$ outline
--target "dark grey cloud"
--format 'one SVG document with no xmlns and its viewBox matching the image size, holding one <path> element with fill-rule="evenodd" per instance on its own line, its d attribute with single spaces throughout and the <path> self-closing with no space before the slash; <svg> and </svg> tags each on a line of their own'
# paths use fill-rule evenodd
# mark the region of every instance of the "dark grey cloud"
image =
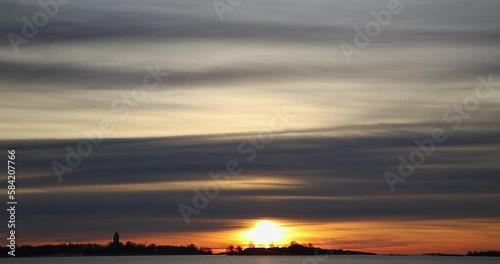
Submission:
<svg viewBox="0 0 500 264">
<path fill-rule="evenodd" d="M 472 62 L 467 65 L 458 65 L 446 67 L 439 66 L 426 68 L 415 65 L 397 69 L 370 64 L 364 65 L 338 64 L 332 61 L 331 65 L 321 63 L 317 65 L 311 64 L 284 65 L 280 63 L 268 66 L 261 66 L 257 65 L 228 67 L 211 67 L 201 71 L 188 71 L 168 70 L 169 65 L 160 65 L 161 73 L 169 74 L 164 76 L 158 90 L 173 90 L 200 89 L 206 85 L 251 83 L 256 82 L 286 82 L 303 80 L 347 81 L 351 80 L 371 82 L 386 81 L 389 75 L 392 83 L 408 84 L 419 78 L 421 85 L 431 85 L 448 84 L 452 82 L 469 81 L 486 74 L 500 75 L 500 67 L 489 59 L 484 63 Z M 110 69 L 77 66 L 69 64 L 4 62 L 0 61 L 0 77 L 4 82 L 0 89 L 20 92 L 25 91 L 39 90 L 34 84 L 43 84 L 52 85 L 52 91 L 77 89 L 96 90 L 106 90 L 113 89 L 130 90 L 139 84 L 148 72 L 145 68 L 140 70 Z M 33 85 L 19 88 L 23 84 L 31 84 Z M 44 92 L 51 91 L 45 88 Z M 406 64 L 401 62 L 401 67 Z"/>
<path fill-rule="evenodd" d="M 362 26 L 374 19 L 369 11 L 383 9 L 387 4 L 384 0 L 371 5 L 350 2 L 349 13 L 339 11 L 343 8 L 340 2 L 331 12 L 318 17 L 314 12 L 321 11 L 319 6 L 312 4 L 305 6 L 295 3 L 286 3 L 312 10 L 309 20 L 288 20 L 286 11 L 291 9 L 283 9 L 283 21 L 271 19 L 237 19 L 242 17 L 247 18 L 262 10 L 255 10 L 244 4 L 236 9 L 241 14 L 234 19 L 223 23 L 219 20 L 211 3 L 196 3 L 190 13 L 178 8 L 181 3 L 175 1 L 169 3 L 154 1 L 160 8 L 143 10 L 144 4 L 130 3 L 124 6 L 115 1 L 104 1 L 99 8 L 90 4 L 71 3 L 61 8 L 57 16 L 51 19 L 49 24 L 42 28 L 34 40 L 37 45 L 55 44 L 70 41 L 105 40 L 167 40 L 192 39 L 235 40 L 254 41 L 258 40 L 301 43 L 331 43 L 333 47 L 344 41 L 352 42 L 355 34 L 353 25 Z M 394 23 L 384 29 L 382 34 L 373 42 L 411 45 L 439 43 L 451 45 L 455 44 L 494 44 L 500 41 L 499 20 L 493 11 L 500 7 L 496 2 L 489 2 L 482 5 L 467 1 L 461 3 L 463 8 L 456 9 L 456 3 L 449 5 L 430 3 L 413 5 L 408 4 L 405 11 L 394 17 Z M 21 17 L 25 16 L 29 18 L 40 9 L 36 4 L 21 4 L 13 2 L 5 2 L 1 9 L 3 19 L 0 33 L 5 36 L 10 32 L 19 33 L 22 25 Z M 448 16 L 429 14 L 430 11 L 443 13 L 453 10 Z M 6 46 L 10 44 L 6 38 L 0 38 L 0 44 Z M 430 19 L 440 19 L 439 23 L 429 23 Z M 470 10 L 480 7 L 476 14 Z M 264 11 L 270 11 L 261 6 Z"/>
<path fill-rule="evenodd" d="M 41 140 L 0 142 L 1 149 L 16 146 L 18 153 L 18 163 L 22 165 L 18 175 L 19 196 L 24 208 L 18 213 L 25 231 L 35 236 L 87 232 L 95 234 L 112 228 L 134 233 L 224 230 L 226 219 L 247 219 L 255 217 L 269 217 L 328 222 L 355 220 L 405 220 L 477 218 L 500 218 L 497 205 L 500 200 L 498 174 L 500 169 L 497 165 L 500 158 L 496 150 L 500 145 L 499 130 L 475 132 L 454 132 L 437 150 L 405 183 L 398 185 L 397 192 L 391 193 L 383 176 L 384 171 L 397 169 L 399 153 L 405 156 L 415 148 L 414 139 L 427 137 L 425 133 L 400 133 L 407 127 L 400 125 L 357 126 L 355 131 L 364 130 L 367 136 L 314 136 L 308 134 L 336 130 L 326 129 L 295 134 L 292 138 L 285 136 L 288 132 L 278 135 L 252 163 L 247 163 L 236 150 L 241 141 L 256 134 L 105 140 L 72 174 L 64 176 L 64 181 L 60 184 L 50 168 L 51 161 L 65 162 L 65 146 L 76 146 L 78 140 Z M 179 203 L 190 203 L 194 193 L 188 189 L 157 191 L 140 191 L 120 190 L 118 184 L 132 184 L 208 180 L 208 172 L 223 170 L 227 160 L 239 160 L 243 168 L 242 174 L 233 178 L 234 184 L 240 180 L 252 180 L 258 175 L 281 181 L 282 185 L 266 185 L 256 188 L 230 189 L 222 189 L 220 193 L 191 225 L 184 224 L 177 207 Z M 23 193 L 23 189 L 69 188 L 77 186 L 81 192 Z M 116 186 L 112 190 L 103 192 L 92 191 L 92 186 Z M 375 128 L 390 128 L 391 132 L 370 134 Z M 89 221 L 90 217 L 102 219 L 100 224 Z M 420 124 L 420 127 L 433 128 L 435 124 Z M 29 172 L 30 177 L 23 177 L 23 171 Z M 218 221 L 207 224 L 206 219 Z M 141 221 L 149 225 L 136 225 Z"/>
</svg>

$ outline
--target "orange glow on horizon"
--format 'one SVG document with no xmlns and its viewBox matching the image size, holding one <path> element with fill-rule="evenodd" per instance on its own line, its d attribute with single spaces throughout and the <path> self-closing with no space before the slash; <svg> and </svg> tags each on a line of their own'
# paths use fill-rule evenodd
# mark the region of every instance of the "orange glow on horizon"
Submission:
<svg viewBox="0 0 500 264">
<path fill-rule="evenodd" d="M 226 230 L 182 233 L 147 233 L 129 234 L 123 231 L 119 231 L 122 243 L 129 241 L 137 243 L 142 243 L 162 245 L 187 245 L 192 243 L 199 247 L 210 247 L 216 253 L 225 251 L 226 247 L 230 245 L 246 247 L 251 240 L 257 248 L 261 244 L 267 248 L 272 241 L 277 246 L 283 247 L 294 241 L 304 245 L 310 243 L 317 247 L 372 252 L 380 254 L 418 254 L 434 252 L 464 254 L 471 250 L 499 250 L 500 238 L 500 226 L 496 219 L 429 220 L 425 221 L 382 221 L 320 223 L 302 222 L 293 222 L 281 219 L 270 220 L 222 220 L 230 228 Z M 90 234 L 79 239 L 58 238 L 57 240 L 48 241 L 44 238 L 21 241 L 21 244 L 29 244 L 34 245 L 68 243 L 93 243 L 104 244 L 111 242 L 115 229 L 108 234 L 97 237 Z"/>
</svg>

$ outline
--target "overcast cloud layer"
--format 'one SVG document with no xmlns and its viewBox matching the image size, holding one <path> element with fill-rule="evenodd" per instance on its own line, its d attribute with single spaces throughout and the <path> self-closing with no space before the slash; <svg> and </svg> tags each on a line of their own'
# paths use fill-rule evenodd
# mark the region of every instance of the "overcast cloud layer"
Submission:
<svg viewBox="0 0 500 264">
<path fill-rule="evenodd" d="M 72 1 L 61 8 L 29 43 L 20 46 L 16 54 L 7 36 L 10 32 L 21 34 L 23 16 L 30 19 L 41 9 L 36 2 L 7 0 L 0 3 L 0 122 L 0 144 L 2 148 L 17 147 L 19 154 L 19 170 L 21 241 L 31 242 L 55 240 L 65 242 L 79 236 L 85 242 L 119 230 L 136 237 L 149 233 L 203 232 L 242 228 L 244 220 L 264 217 L 325 224 L 351 222 L 455 221 L 465 225 L 475 221 L 487 221 L 496 243 L 500 240 L 499 182 L 500 87 L 455 129 L 442 116 L 474 93 L 481 75 L 500 82 L 500 2 L 492 0 L 401 0 L 403 8 L 361 54 L 353 54 L 349 64 L 339 46 L 342 42 L 354 45 L 356 30 L 374 19 L 369 12 L 385 9 L 388 1 L 375 0 L 267 1 L 247 0 L 220 19 L 211 1 L 114 1 Z M 244 171 L 189 225 L 184 224 L 177 205 L 192 199 L 192 189 L 210 181 L 208 172 L 223 169 L 228 160 L 240 160 Z M 415 148 L 414 140 L 428 138 L 436 127 L 445 129 L 450 136 L 405 183 L 398 184 L 396 194 L 391 192 L 383 175 L 386 170 L 397 171 L 398 155 L 406 155 Z M 88 130 L 97 129 L 102 118 L 112 119 L 116 127 L 83 163 L 60 184 L 51 166 L 52 161 L 64 162 L 67 145 L 75 146 Z M 237 151 L 239 143 L 268 128 L 275 110 L 285 108 L 295 117 L 249 165 Z M 124 118 L 112 110 L 113 102 L 140 85 L 148 72 L 147 67 L 162 69 L 162 82 Z M 369 240 L 350 245 L 339 237 L 339 243 L 363 249 L 376 242 Z M 478 234 L 489 233 L 476 226 Z"/>
</svg>

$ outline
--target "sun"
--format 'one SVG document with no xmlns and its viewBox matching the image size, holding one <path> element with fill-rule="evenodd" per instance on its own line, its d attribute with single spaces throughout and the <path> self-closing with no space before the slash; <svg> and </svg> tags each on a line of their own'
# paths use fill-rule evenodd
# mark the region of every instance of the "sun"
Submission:
<svg viewBox="0 0 500 264">
<path fill-rule="evenodd" d="M 253 228 L 246 232 L 245 236 L 248 241 L 253 243 L 256 247 L 269 247 L 270 244 L 274 244 L 277 245 L 285 242 L 285 228 L 274 222 L 269 220 L 259 220 Z"/>
</svg>

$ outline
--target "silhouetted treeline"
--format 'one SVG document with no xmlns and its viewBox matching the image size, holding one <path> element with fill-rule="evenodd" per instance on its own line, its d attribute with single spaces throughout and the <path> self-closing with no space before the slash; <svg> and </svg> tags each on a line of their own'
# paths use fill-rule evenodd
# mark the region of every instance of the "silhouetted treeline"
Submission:
<svg viewBox="0 0 500 264">
<path fill-rule="evenodd" d="M 235 247 L 231 245 L 226 249 L 226 254 L 231 255 L 378 255 L 374 253 L 345 250 L 340 249 L 334 250 L 330 250 L 314 247 L 311 243 L 305 246 L 292 241 L 288 247 L 280 247 L 258 248 L 254 247 L 254 245 L 250 245 L 248 248 L 244 249 L 240 246 Z"/>
<path fill-rule="evenodd" d="M 421 255 L 426 256 L 436 256 L 451 257 L 449 256 L 454 257 L 462 257 L 465 255 L 459 254 L 442 253 L 425 253 Z"/>
<path fill-rule="evenodd" d="M 203 255 L 212 254 L 212 249 L 203 247 L 197 248 L 194 244 L 182 246 L 166 246 L 151 244 L 146 246 L 145 244 L 137 244 L 132 242 L 128 242 L 125 244 L 120 243 L 116 244 L 110 243 L 106 245 L 92 244 L 65 244 L 53 245 L 31 246 L 23 246 L 17 247 L 15 253 L 16 257 L 58 256 L 100 256 L 133 255 Z M 2 256 L 8 256 L 9 248 L 1 247 Z"/>
<path fill-rule="evenodd" d="M 478 251 L 472 251 L 474 252 L 469 251 L 466 256 L 487 256 L 492 257 L 490 256 L 500 257 L 500 251 L 488 250 L 490 251 L 482 251 L 476 252 Z"/>
<path fill-rule="evenodd" d="M 465 255 L 455 254 L 437 253 L 427 253 L 421 255 L 432 256 L 475 256 L 496 257 L 500 257 L 500 251 L 490 250 L 488 251 L 479 251 L 481 252 L 474 251 L 470 251 Z"/>
</svg>

